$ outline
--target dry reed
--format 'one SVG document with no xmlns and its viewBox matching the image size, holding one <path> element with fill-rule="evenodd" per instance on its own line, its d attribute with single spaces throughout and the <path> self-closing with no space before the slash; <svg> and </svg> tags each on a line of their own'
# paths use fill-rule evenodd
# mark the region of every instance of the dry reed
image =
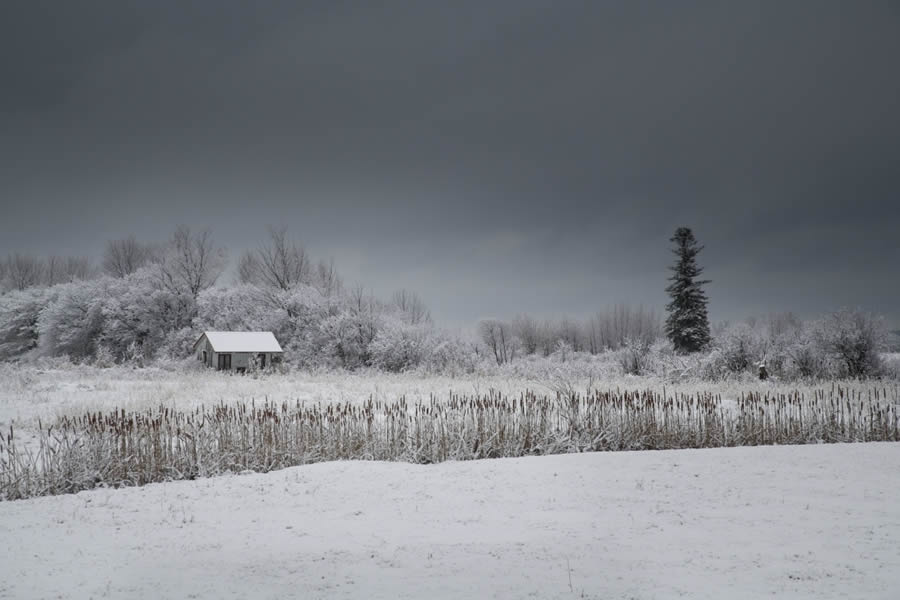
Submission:
<svg viewBox="0 0 900 600">
<path fill-rule="evenodd" d="M 418 463 L 593 451 L 697 448 L 751 445 L 900 440 L 900 400 L 897 389 L 873 388 L 864 393 L 834 386 L 807 394 L 744 393 L 735 403 L 709 393 L 675 395 L 650 391 L 614 391 L 548 396 L 525 393 L 513 398 L 492 392 L 481 396 L 451 395 L 409 404 L 404 396 L 391 404 L 371 399 L 362 405 L 255 402 L 205 407 L 183 412 L 164 407 L 139 412 L 115 411 L 62 418 L 50 426 L 38 423 L 36 445 L 18 444 L 12 428 L 0 438 L 0 499 L 15 499 L 75 492 L 100 486 L 130 486 L 250 470 L 260 472 L 328 460 L 380 460 Z"/>
</svg>

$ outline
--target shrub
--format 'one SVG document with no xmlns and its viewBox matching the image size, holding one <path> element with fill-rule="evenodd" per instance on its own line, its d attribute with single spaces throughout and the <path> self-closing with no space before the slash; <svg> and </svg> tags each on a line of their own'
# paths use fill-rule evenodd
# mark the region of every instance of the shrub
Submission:
<svg viewBox="0 0 900 600">
<path fill-rule="evenodd" d="M 844 309 L 830 315 L 823 321 L 819 334 L 819 339 L 823 349 L 840 365 L 841 374 L 853 378 L 863 378 L 878 375 L 881 367 L 880 353 L 885 349 L 887 334 L 883 320 L 858 310 L 853 311 Z"/>
<path fill-rule="evenodd" d="M 644 339 L 628 338 L 623 349 L 619 351 L 620 361 L 625 374 L 638 376 L 647 373 L 651 364 L 650 356 L 651 350 L 651 345 L 648 339 Z"/>
<path fill-rule="evenodd" d="M 369 347 L 372 365 L 377 368 L 392 372 L 400 372 L 418 367 L 430 352 L 432 344 L 431 326 L 426 324 L 411 324 L 394 319 L 387 319 L 372 341 Z"/>
</svg>

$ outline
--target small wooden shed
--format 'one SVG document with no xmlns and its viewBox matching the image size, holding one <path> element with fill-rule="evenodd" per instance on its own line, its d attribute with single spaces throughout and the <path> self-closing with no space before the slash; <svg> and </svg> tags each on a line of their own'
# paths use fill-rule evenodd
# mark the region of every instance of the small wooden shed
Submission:
<svg viewBox="0 0 900 600">
<path fill-rule="evenodd" d="M 197 360 L 204 362 L 206 366 L 228 371 L 243 372 L 251 368 L 264 369 L 281 360 L 283 350 L 272 332 L 217 332 L 207 331 L 194 343 L 194 350 Z"/>
</svg>

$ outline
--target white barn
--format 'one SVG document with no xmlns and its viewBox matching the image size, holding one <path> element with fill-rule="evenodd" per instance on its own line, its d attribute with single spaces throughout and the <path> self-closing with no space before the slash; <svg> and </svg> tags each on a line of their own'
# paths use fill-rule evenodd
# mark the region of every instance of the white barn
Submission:
<svg viewBox="0 0 900 600">
<path fill-rule="evenodd" d="M 260 369 L 268 367 L 274 363 L 280 362 L 283 350 L 272 332 L 217 332 L 207 331 L 194 343 L 194 352 L 198 361 L 203 361 L 206 366 L 222 370 L 241 372 L 248 370 L 251 364 Z"/>
</svg>

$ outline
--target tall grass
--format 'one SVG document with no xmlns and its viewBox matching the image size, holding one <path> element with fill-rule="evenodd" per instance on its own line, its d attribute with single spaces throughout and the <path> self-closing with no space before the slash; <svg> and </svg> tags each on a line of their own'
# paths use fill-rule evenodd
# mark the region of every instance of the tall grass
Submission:
<svg viewBox="0 0 900 600">
<path fill-rule="evenodd" d="M 345 459 L 403 461 L 417 463 L 592 451 L 696 448 L 750 445 L 900 440 L 900 393 L 897 388 L 872 388 L 864 392 L 833 386 L 808 393 L 744 393 L 735 403 L 710 393 L 672 395 L 648 390 L 539 395 L 529 392 L 514 397 L 492 392 L 482 395 L 457 395 L 410 403 L 403 397 L 391 403 L 373 399 L 361 405 L 253 402 L 234 405 L 203 406 L 184 412 L 165 407 L 135 412 L 122 409 L 59 419 L 53 425 L 38 424 L 35 443 L 20 444 L 12 427 L 0 440 L 0 499 L 13 499 L 74 492 L 99 486 L 129 486 L 249 470 L 261 472 L 314 462 Z"/>
</svg>

